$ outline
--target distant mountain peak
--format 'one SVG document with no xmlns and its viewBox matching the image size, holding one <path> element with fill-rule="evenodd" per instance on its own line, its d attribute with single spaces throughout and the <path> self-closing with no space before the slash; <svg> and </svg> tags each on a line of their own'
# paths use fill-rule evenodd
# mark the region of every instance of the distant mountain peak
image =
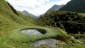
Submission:
<svg viewBox="0 0 85 48">
<path fill-rule="evenodd" d="M 36 16 L 32 14 L 25 10 L 21 12 L 27 16 L 29 16 L 33 18 L 38 18 Z"/>
<path fill-rule="evenodd" d="M 28 13 L 25 9 L 24 11 L 21 11 L 27 13 Z"/>
<path fill-rule="evenodd" d="M 52 11 L 57 10 L 64 6 L 62 3 L 62 5 L 58 5 L 56 4 L 52 6 L 47 12 L 48 12 Z"/>
</svg>

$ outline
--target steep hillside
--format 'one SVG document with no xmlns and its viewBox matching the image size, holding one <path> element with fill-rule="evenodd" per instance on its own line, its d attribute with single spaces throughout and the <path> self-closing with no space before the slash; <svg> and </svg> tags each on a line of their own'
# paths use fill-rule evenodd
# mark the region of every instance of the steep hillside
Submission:
<svg viewBox="0 0 85 48">
<path fill-rule="evenodd" d="M 72 1 L 68 2 L 65 6 L 60 9 L 62 11 L 69 11 L 76 12 L 85 13 L 85 9 L 84 11 L 85 7 L 84 3 L 85 5 L 85 0 L 70 0 Z"/>
<path fill-rule="evenodd" d="M 27 17 L 23 16 L 20 12 L 18 12 L 7 2 L 3 0 L 0 0 L 0 16 L 1 14 L 0 19 L 2 17 L 8 19 L 10 21 L 21 24 L 27 24 L 27 20 L 26 22 Z M 32 22 L 30 21 L 31 19 L 31 17 L 30 19 L 29 21 Z M 3 22 L 5 21 L 3 20 L 2 20 Z M 21 23 L 21 21 L 22 21 L 22 22 Z"/>
<path fill-rule="evenodd" d="M 10 32 L 11 34 L 13 30 L 19 28 L 20 28 L 24 25 L 32 25 L 33 21 L 33 19 L 29 17 L 24 16 L 24 15 L 19 12 L 18 12 L 7 2 L 3 0 L 0 0 L 0 48 L 12 48 L 12 46 L 11 46 L 6 42 L 8 42 L 10 41 L 9 34 L 10 36 Z M 10 42 L 10 44 L 11 43 L 13 42 Z"/>
<path fill-rule="evenodd" d="M 47 12 L 51 12 L 52 11 L 57 10 L 63 7 L 65 5 L 53 5 L 50 9 L 49 8 Z"/>
<path fill-rule="evenodd" d="M 84 15 L 79 15 L 79 13 L 71 12 L 67 12 L 57 11 L 53 11 L 48 13 L 47 13 L 41 16 L 39 20 L 41 25 L 45 25 L 43 26 L 47 25 L 46 26 L 59 27 L 66 31 L 66 32 L 71 33 L 79 33 L 77 32 L 84 33 L 85 31 L 85 15 L 83 16 Z"/>
</svg>

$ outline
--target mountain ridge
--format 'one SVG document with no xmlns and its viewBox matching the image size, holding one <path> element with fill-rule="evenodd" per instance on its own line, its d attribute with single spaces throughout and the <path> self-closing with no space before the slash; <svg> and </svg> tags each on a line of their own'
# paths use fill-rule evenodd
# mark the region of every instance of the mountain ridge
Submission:
<svg viewBox="0 0 85 48">
<path fill-rule="evenodd" d="M 57 10 L 64 6 L 63 4 L 61 5 L 55 5 L 57 4 L 54 5 L 49 9 L 46 11 L 48 12 L 52 11 Z"/>
<path fill-rule="evenodd" d="M 84 3 L 85 5 L 85 0 L 72 0 L 71 1 L 70 0 L 67 4 L 58 10 L 62 11 L 69 11 L 74 12 L 85 13 L 85 9 L 84 11 L 85 7 Z"/>
<path fill-rule="evenodd" d="M 23 13 L 23 14 L 30 17 L 34 18 L 38 18 L 36 16 L 30 13 L 25 10 L 21 12 Z"/>
</svg>

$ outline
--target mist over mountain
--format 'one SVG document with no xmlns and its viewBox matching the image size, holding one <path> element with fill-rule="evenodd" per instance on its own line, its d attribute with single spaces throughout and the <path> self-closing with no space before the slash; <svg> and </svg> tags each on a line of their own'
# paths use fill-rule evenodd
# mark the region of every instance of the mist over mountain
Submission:
<svg viewBox="0 0 85 48">
<path fill-rule="evenodd" d="M 63 7 L 65 5 L 55 5 L 57 4 L 53 5 L 50 9 L 49 8 L 47 12 L 48 12 L 52 11 L 57 10 Z"/>
<path fill-rule="evenodd" d="M 72 0 L 69 2 L 59 10 L 63 11 L 69 11 L 76 12 L 85 13 L 85 0 Z"/>
</svg>

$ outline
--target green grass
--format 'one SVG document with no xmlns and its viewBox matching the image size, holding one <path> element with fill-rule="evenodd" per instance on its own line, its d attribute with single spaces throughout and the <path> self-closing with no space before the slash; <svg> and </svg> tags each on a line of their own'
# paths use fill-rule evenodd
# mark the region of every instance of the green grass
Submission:
<svg viewBox="0 0 85 48">
<path fill-rule="evenodd" d="M 6 48 L 8 47 L 9 48 L 10 47 L 11 48 L 12 47 L 12 48 L 21 48 L 22 47 L 23 48 L 24 46 L 29 47 L 28 43 L 30 43 L 30 42 L 34 42 L 34 41 L 41 40 L 41 39 L 51 38 L 51 37 L 59 36 L 59 35 L 65 35 L 66 37 L 68 36 L 67 34 L 65 35 L 66 34 L 61 31 L 62 31 L 56 28 L 49 28 L 49 27 L 40 27 L 40 26 L 17 26 L 17 27 L 15 27 L 15 29 L 6 31 L 6 34 L 4 30 L 2 35 L 0 36 L 1 38 L 0 42 L 2 42 L 0 46 L 1 48 L 5 47 Z M 23 34 L 20 32 L 20 30 L 25 28 L 41 28 L 41 29 L 45 29 L 47 32 L 45 35 L 32 35 L 32 36 L 30 35 L 31 36 Z M 1 37 L 2 36 L 2 37 Z M 24 45 L 23 44 L 24 44 Z M 22 45 L 23 45 L 23 46 Z"/>
<path fill-rule="evenodd" d="M 33 21 L 34 22 L 32 18 L 31 17 L 27 17 L 20 13 L 21 12 L 16 12 L 20 15 L 16 15 L 13 11 L 13 9 L 11 9 L 7 3 L 8 2 L 3 1 L 5 0 L 0 0 L 0 48 L 17 48 L 17 47 L 18 46 L 22 46 L 20 43 L 20 42 L 15 41 L 15 42 L 9 38 L 10 34 L 14 32 L 12 31 L 18 28 L 20 28 L 24 25 L 28 25 L 26 26 L 30 25 L 33 25 Z M 23 48 L 27 45 L 26 44 L 25 44 Z M 22 47 L 18 47 L 19 48 L 20 48 Z M 17 42 L 17 43 L 16 44 L 16 42 Z M 20 44 L 21 45 L 19 45 L 19 44 Z M 29 46 L 27 46 L 27 47 L 28 47 Z"/>
<path fill-rule="evenodd" d="M 13 34 L 12 32 L 9 37 L 12 38 L 13 38 L 13 40 L 21 41 L 25 41 L 28 42 L 38 40 L 38 39 L 49 38 L 61 35 L 62 34 L 63 36 L 64 33 L 56 28 L 50 28 L 46 27 L 34 26 L 29 26 L 24 28 L 38 28 L 46 30 L 48 32 L 44 35 L 26 35 L 21 33 L 20 31 L 21 29 L 20 28 L 18 29 L 13 30 Z M 65 36 L 67 36 L 66 34 Z M 22 27 L 22 29 L 23 29 L 23 28 Z M 23 39 L 22 40 L 22 38 L 23 38 Z"/>
</svg>

